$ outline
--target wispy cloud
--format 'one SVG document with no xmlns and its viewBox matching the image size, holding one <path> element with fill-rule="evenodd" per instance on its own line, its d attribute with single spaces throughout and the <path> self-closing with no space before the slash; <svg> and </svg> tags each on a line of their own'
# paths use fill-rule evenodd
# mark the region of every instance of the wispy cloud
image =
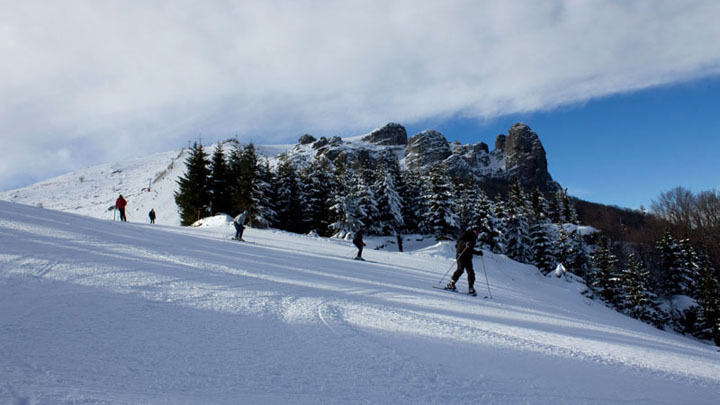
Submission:
<svg viewBox="0 0 720 405">
<path fill-rule="evenodd" d="M 237 136 L 267 142 L 285 142 L 305 131 L 321 135 L 371 128 L 391 120 L 405 123 L 457 115 L 486 118 L 501 114 L 548 109 L 601 96 L 720 73 L 720 37 L 718 1 L 454 1 L 432 2 L 374 0 L 352 1 L 62 1 L 0 1 L 0 132 L 3 138 L 0 189 L 92 163 L 177 147 L 193 136 Z"/>
</svg>

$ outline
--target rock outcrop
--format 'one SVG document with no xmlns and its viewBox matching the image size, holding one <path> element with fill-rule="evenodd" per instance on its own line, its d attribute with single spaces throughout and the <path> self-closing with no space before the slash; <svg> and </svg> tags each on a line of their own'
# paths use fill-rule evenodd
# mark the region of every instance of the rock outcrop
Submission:
<svg viewBox="0 0 720 405">
<path fill-rule="evenodd" d="M 363 141 L 379 145 L 407 145 L 408 141 L 406 129 L 402 125 L 395 123 L 388 123 L 388 124 L 372 132 L 367 136 L 363 138 Z"/>
<path fill-rule="evenodd" d="M 517 123 L 510 128 L 507 137 L 504 142 L 505 170 L 510 181 L 518 181 L 525 186 L 542 186 L 554 183 L 547 169 L 546 153 L 536 133 L 531 130 L 528 126 L 522 123 Z"/>
<path fill-rule="evenodd" d="M 560 185 L 553 180 L 547 170 L 546 154 L 537 134 L 526 125 L 521 123 L 513 125 L 506 134 L 501 134 L 496 137 L 494 149 L 490 151 L 487 144 L 482 142 L 471 144 L 449 143 L 443 134 L 434 130 L 425 130 L 408 139 L 406 129 L 399 124 L 390 123 L 362 138 L 362 142 L 346 142 L 337 136 L 330 139 L 323 137 L 317 140 L 309 135 L 304 135 L 300 140 L 301 144 L 312 144 L 316 157 L 323 156 L 331 161 L 354 169 L 365 168 L 374 169 L 380 159 L 400 159 L 401 167 L 422 172 L 440 163 L 451 176 L 463 179 L 471 179 L 502 188 L 511 183 L 518 181 L 527 188 L 538 186 L 542 191 L 553 192 L 560 190 Z M 297 147 L 297 153 L 306 153 L 304 149 Z"/>
</svg>

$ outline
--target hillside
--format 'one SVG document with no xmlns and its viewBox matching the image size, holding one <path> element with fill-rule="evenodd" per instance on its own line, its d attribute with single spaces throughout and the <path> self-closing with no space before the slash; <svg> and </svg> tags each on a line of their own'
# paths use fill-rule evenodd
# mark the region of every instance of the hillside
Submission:
<svg viewBox="0 0 720 405">
<path fill-rule="evenodd" d="M 349 242 L 252 229 L 246 231 L 247 245 L 229 240 L 233 230 L 228 222 L 197 228 L 115 222 L 0 201 L 0 359 L 0 403 L 437 403 L 534 404 L 677 403 L 714 404 L 720 392 L 720 361 L 714 348 L 674 334 L 661 331 L 617 313 L 578 294 L 576 283 L 542 277 L 536 269 L 487 252 L 485 258 L 493 299 L 474 298 L 431 288 L 452 264 L 450 244 L 409 243 L 409 254 L 368 249 L 365 263 L 347 259 L 354 251 Z M 477 289 L 486 290 L 481 272 Z M 369 248 L 384 241 L 370 240 Z"/>
</svg>

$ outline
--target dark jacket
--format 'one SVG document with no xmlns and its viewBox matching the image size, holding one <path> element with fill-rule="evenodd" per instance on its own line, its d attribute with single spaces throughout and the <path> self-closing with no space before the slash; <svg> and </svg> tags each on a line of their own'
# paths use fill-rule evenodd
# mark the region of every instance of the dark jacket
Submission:
<svg viewBox="0 0 720 405">
<path fill-rule="evenodd" d="M 355 234 L 354 238 L 353 239 L 353 243 L 354 245 L 359 247 L 361 246 L 365 246 L 364 242 L 363 241 L 363 232 L 362 230 L 358 230 Z"/>
<path fill-rule="evenodd" d="M 481 250 L 475 250 L 476 240 L 477 242 L 477 236 L 473 230 L 465 230 L 461 235 L 457 241 L 455 246 L 456 248 L 456 257 L 460 258 L 464 260 L 470 260 L 473 254 L 477 255 L 481 255 L 483 254 Z"/>
</svg>

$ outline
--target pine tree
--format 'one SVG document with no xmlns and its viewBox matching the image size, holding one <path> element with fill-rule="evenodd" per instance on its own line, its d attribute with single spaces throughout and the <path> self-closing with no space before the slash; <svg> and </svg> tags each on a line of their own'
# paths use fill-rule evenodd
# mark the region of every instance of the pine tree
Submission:
<svg viewBox="0 0 720 405">
<path fill-rule="evenodd" d="M 331 197 L 331 205 L 330 209 L 332 213 L 331 221 L 329 228 L 334 236 L 343 238 L 354 233 L 362 224 L 361 214 L 359 209 L 358 198 L 354 192 L 355 188 L 356 177 L 342 163 L 338 163 L 334 175 L 336 188 Z"/>
<path fill-rule="evenodd" d="M 680 252 L 677 244 L 669 231 L 666 230 L 661 240 L 657 242 L 656 246 L 660 257 L 660 267 L 662 271 L 662 286 L 663 292 L 669 296 L 679 295 L 684 293 L 683 280 L 684 282 L 684 273 L 681 267 L 680 260 Z"/>
<path fill-rule="evenodd" d="M 351 194 L 353 195 L 357 204 L 357 216 L 361 226 L 366 228 L 369 234 L 378 234 L 382 231 L 379 222 L 380 213 L 378 207 L 378 203 L 372 187 L 368 180 L 372 181 L 372 175 L 362 170 L 360 173 L 356 173 L 355 178 L 353 183 L 355 187 Z"/>
<path fill-rule="evenodd" d="M 626 313 L 634 318 L 659 326 L 661 318 L 658 316 L 659 310 L 655 301 L 656 297 L 648 288 L 647 281 L 649 278 L 649 272 L 640 262 L 634 254 L 631 254 L 628 259 L 628 263 L 621 273 L 622 303 L 622 308 Z"/>
<path fill-rule="evenodd" d="M 693 297 L 697 297 L 697 284 L 701 276 L 700 266 L 701 268 L 700 260 L 696 251 L 687 237 L 679 241 L 678 248 L 679 272 L 680 285 L 679 290 L 685 295 Z"/>
<path fill-rule="evenodd" d="M 303 212 L 303 208 L 306 204 L 302 190 L 300 179 L 294 165 L 285 154 L 280 159 L 277 169 L 276 198 L 276 204 L 277 222 L 274 227 L 296 233 L 303 233 L 303 218 L 298 214 Z"/>
<path fill-rule="evenodd" d="M 185 163 L 187 168 L 185 175 L 180 177 L 177 182 L 179 186 L 178 190 L 174 193 L 176 205 L 178 206 L 182 225 L 186 226 L 190 225 L 199 219 L 208 215 L 210 203 L 209 178 L 210 172 L 208 167 L 210 163 L 208 156 L 204 150 L 203 146 L 197 142 L 195 142 L 189 153 Z"/>
<path fill-rule="evenodd" d="M 555 247 L 556 259 L 558 262 L 563 264 L 568 270 L 572 272 L 572 270 L 569 265 L 571 253 L 573 248 L 574 242 L 571 237 L 562 225 L 557 226 L 557 236 L 554 243 Z"/>
<path fill-rule="evenodd" d="M 508 224 L 510 215 L 505 203 L 498 194 L 494 200 L 492 206 L 492 217 L 497 219 L 496 227 L 495 227 L 497 235 L 498 250 L 492 252 L 500 254 L 504 254 L 507 250 L 507 246 Z"/>
<path fill-rule="evenodd" d="M 386 166 L 387 163 L 381 162 L 377 167 L 373 189 L 377 198 L 377 206 L 379 213 L 378 227 L 380 235 L 393 235 L 399 232 L 404 225 L 403 216 L 403 203 L 396 186 L 396 178 L 393 174 L 393 169 Z"/>
<path fill-rule="evenodd" d="M 301 171 L 302 186 L 307 199 L 307 204 L 304 208 L 303 220 L 305 229 L 314 230 L 321 236 L 330 236 L 330 231 L 329 226 L 331 222 L 331 197 L 334 186 L 333 170 L 332 163 L 325 156 L 321 156 Z"/>
<path fill-rule="evenodd" d="M 251 143 L 243 147 L 238 144 L 230 155 L 229 166 L 232 178 L 232 186 L 233 192 L 232 196 L 233 202 L 233 211 L 238 213 L 247 210 L 253 213 L 252 198 L 254 190 L 258 159 L 256 154 L 254 145 Z"/>
<path fill-rule="evenodd" d="M 720 281 L 714 271 L 708 260 L 704 260 L 702 266 L 702 276 L 698 288 L 699 292 L 697 301 L 700 311 L 698 322 L 698 336 L 707 339 L 712 339 L 716 345 L 720 346 Z"/>
<path fill-rule="evenodd" d="M 250 213 L 250 217 L 248 223 L 254 227 L 262 228 L 266 228 L 277 222 L 277 214 L 275 207 L 276 196 L 274 192 L 274 186 L 275 182 L 274 175 L 270 167 L 268 160 L 264 160 L 263 162 L 258 164 L 255 178 L 255 182 L 251 198 L 253 210 Z"/>
<path fill-rule="evenodd" d="M 493 252 L 498 253 L 502 252 L 502 239 L 499 230 L 500 219 L 495 216 L 495 209 L 494 204 L 490 201 L 485 193 L 480 190 L 477 193 L 477 197 L 475 209 L 476 216 L 473 220 L 474 224 L 479 227 L 478 240 L 480 246 Z"/>
<path fill-rule="evenodd" d="M 454 195 L 459 196 L 456 203 L 457 209 L 458 227 L 462 230 L 469 229 L 474 226 L 478 225 L 476 222 L 479 216 L 478 207 L 478 189 L 474 187 L 471 183 L 459 182 L 454 183 Z"/>
<path fill-rule="evenodd" d="M 554 247 L 551 241 L 551 236 L 548 228 L 548 224 L 540 222 L 536 222 L 531 228 L 530 237 L 532 244 L 533 259 L 532 263 L 540 270 L 543 275 L 547 275 L 549 273 L 555 268 L 557 264 L 555 256 Z"/>
<path fill-rule="evenodd" d="M 620 279 L 615 265 L 617 262 L 615 255 L 611 253 L 609 243 L 604 238 L 599 241 L 597 249 L 593 257 L 593 262 L 595 269 L 592 286 L 603 301 L 615 308 L 620 308 L 622 296 L 620 294 Z"/>
<path fill-rule="evenodd" d="M 569 249 L 567 253 L 567 258 L 566 267 L 575 274 L 583 278 L 588 285 L 592 285 L 592 274 L 591 270 L 592 266 L 592 261 L 588 253 L 586 245 L 580 232 L 576 230 L 570 234 L 569 243 Z"/>
<path fill-rule="evenodd" d="M 538 186 L 535 186 L 532 191 L 530 195 L 530 202 L 531 206 L 536 222 L 550 222 L 548 211 L 547 202 L 544 196 L 540 190 Z"/>
<path fill-rule="evenodd" d="M 531 263 L 533 259 L 532 245 L 532 241 L 530 237 L 530 227 L 529 223 L 530 211 L 529 205 L 526 197 L 519 183 L 516 182 L 511 186 L 509 196 L 507 217 L 505 224 L 506 228 L 505 243 L 505 254 L 509 257 L 517 261 L 524 263 Z"/>
<path fill-rule="evenodd" d="M 454 203 L 453 189 L 449 178 L 446 174 L 444 168 L 440 165 L 436 165 L 425 174 L 424 181 L 428 186 L 425 192 L 424 198 L 425 212 L 422 222 L 422 229 L 427 233 L 432 235 L 438 240 L 449 240 L 454 238 L 457 234 L 459 228 L 456 213 L 457 209 Z"/>
<path fill-rule="evenodd" d="M 423 189 L 422 178 L 417 171 L 407 171 L 405 177 L 404 188 L 400 190 L 400 195 L 404 203 L 403 208 L 403 218 L 405 233 L 420 233 L 421 220 L 425 215 L 425 206 L 423 203 L 423 197 L 424 193 Z"/>
<path fill-rule="evenodd" d="M 213 214 L 224 213 L 229 215 L 233 215 L 232 206 L 232 189 L 230 186 L 231 179 L 228 165 L 225 156 L 222 143 L 219 143 L 215 149 L 212 158 L 210 171 L 209 188 L 211 199 L 210 205 Z"/>
</svg>

